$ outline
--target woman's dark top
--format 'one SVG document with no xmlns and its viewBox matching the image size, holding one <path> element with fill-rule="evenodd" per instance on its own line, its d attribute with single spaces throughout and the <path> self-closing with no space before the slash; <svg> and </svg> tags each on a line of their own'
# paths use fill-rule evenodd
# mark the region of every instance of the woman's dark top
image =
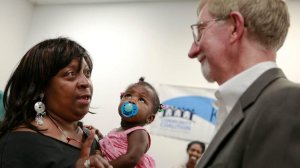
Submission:
<svg viewBox="0 0 300 168">
<path fill-rule="evenodd" d="M 9 132 L 0 139 L 0 168 L 69 168 L 74 167 L 75 162 L 79 159 L 81 150 L 73 146 L 40 133 L 23 131 Z M 94 154 L 96 148 L 96 142 L 95 140 L 92 146 L 91 153 Z"/>
</svg>

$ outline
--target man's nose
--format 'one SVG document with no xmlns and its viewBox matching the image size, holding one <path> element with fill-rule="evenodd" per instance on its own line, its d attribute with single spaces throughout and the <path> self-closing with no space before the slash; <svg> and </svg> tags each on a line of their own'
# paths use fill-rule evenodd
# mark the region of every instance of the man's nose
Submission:
<svg viewBox="0 0 300 168">
<path fill-rule="evenodd" d="M 199 45 L 197 45 L 194 41 L 190 49 L 188 54 L 189 58 L 197 58 L 197 57 L 199 54 L 200 53 L 200 49 Z"/>
</svg>

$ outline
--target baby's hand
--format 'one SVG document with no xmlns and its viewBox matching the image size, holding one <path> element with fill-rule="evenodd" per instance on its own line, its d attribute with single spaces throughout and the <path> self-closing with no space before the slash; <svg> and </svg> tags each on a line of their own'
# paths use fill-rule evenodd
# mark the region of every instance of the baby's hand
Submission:
<svg viewBox="0 0 300 168">
<path fill-rule="evenodd" d="M 95 130 L 96 137 L 95 137 L 98 141 L 103 138 L 103 136 L 101 132 L 97 129 L 95 128 L 91 125 L 84 125 L 84 127 L 90 130 Z"/>
</svg>

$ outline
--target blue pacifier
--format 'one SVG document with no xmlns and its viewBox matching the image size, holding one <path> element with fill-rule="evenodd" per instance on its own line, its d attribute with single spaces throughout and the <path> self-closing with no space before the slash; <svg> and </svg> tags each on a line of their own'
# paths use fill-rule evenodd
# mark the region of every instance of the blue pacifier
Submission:
<svg viewBox="0 0 300 168">
<path fill-rule="evenodd" d="M 138 106 L 135 104 L 129 102 L 125 102 L 121 107 L 121 112 L 124 117 L 132 117 L 136 115 L 138 111 Z"/>
</svg>

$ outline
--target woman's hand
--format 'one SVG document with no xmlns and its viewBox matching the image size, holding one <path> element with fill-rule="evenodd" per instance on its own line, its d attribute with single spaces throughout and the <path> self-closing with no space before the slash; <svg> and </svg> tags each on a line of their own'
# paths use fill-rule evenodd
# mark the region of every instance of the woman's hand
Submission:
<svg viewBox="0 0 300 168">
<path fill-rule="evenodd" d="M 81 149 L 81 153 L 80 158 L 76 161 L 75 166 L 75 168 L 113 168 L 108 162 L 107 160 L 106 160 L 98 154 L 92 155 L 91 156 L 89 155 L 94 138 L 95 134 L 95 130 L 93 129 L 91 129 L 88 137 L 84 142 Z"/>
</svg>

